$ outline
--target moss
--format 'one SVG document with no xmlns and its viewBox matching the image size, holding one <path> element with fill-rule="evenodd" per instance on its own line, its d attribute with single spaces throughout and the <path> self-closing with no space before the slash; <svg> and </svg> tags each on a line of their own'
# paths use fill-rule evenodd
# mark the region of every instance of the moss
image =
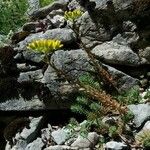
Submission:
<svg viewBox="0 0 150 150">
<path fill-rule="evenodd" d="M 5 78 L 0 78 L 0 101 L 5 101 L 9 99 L 16 98 L 18 98 L 19 94 L 17 89 L 18 85 L 17 80 L 16 82 L 16 78 L 12 77 L 9 77 Z"/>
<path fill-rule="evenodd" d="M 4 130 L 4 136 L 5 140 L 9 141 L 9 144 L 12 146 L 14 143 L 12 138 L 15 137 L 15 136 L 17 132 L 21 132 L 25 126 L 26 127 L 29 128 L 29 124 L 30 122 L 29 118 L 23 117 L 24 118 L 20 118 L 16 119 L 7 126 Z"/>
</svg>

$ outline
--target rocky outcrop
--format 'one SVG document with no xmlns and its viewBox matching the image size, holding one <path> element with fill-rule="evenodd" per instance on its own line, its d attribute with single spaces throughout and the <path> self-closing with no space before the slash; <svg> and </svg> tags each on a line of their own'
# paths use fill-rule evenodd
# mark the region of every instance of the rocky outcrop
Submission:
<svg viewBox="0 0 150 150">
<path fill-rule="evenodd" d="M 2 74 L 17 74 L 13 80 L 8 79 L 13 85 L 14 92 L 15 96 L 10 94 L 10 97 L 6 96 L 1 97 L 1 101 L 8 101 L 6 104 L 9 103 L 12 96 L 13 101 L 19 100 L 21 105 L 24 100 L 35 99 L 32 97 L 37 97 L 38 100 L 44 100 L 44 104 L 47 96 L 43 96 L 48 94 L 47 102 L 48 104 L 52 100 L 64 99 L 67 107 L 68 105 L 67 100 L 72 99 L 77 92 L 77 90 L 73 85 L 69 85 L 62 76 L 59 76 L 55 70 L 50 66 L 49 66 L 43 61 L 44 55 L 27 50 L 27 46 L 31 41 L 39 39 L 58 39 L 65 45 L 62 49 L 57 51 L 51 56 L 51 60 L 57 68 L 62 70 L 74 80 L 86 72 L 93 71 L 93 68 L 87 54 L 84 49 L 79 47 L 78 42 L 80 42 L 79 38 L 80 36 L 82 44 L 88 48 L 94 54 L 98 61 L 102 62 L 104 64 L 115 80 L 119 81 L 117 87 L 120 92 L 130 88 L 133 86 L 138 84 L 141 74 L 145 76 L 145 72 L 148 72 L 149 60 L 149 47 L 147 46 L 141 49 L 141 41 L 145 38 L 146 44 L 148 40 L 147 36 L 144 36 L 145 30 L 148 30 L 148 25 L 141 30 L 139 23 L 137 23 L 137 13 L 131 13 L 135 8 L 131 7 L 134 2 L 132 0 L 124 1 L 113 1 L 113 3 L 95 0 L 93 2 L 87 1 L 86 5 L 80 0 L 75 0 L 69 1 L 59 0 L 43 8 L 38 9 L 31 14 L 31 21 L 27 23 L 23 26 L 22 31 L 18 31 L 17 34 L 14 34 L 13 39 L 15 41 L 14 48 L 13 58 L 11 58 L 12 62 L 5 64 L 1 61 L 0 64 L 2 68 L 0 72 L 4 70 Z M 84 13 L 76 22 L 76 28 L 79 32 L 79 36 L 69 27 L 69 23 L 64 20 L 64 13 L 67 9 L 71 10 L 75 8 L 81 8 Z M 2 93 L 6 90 L 12 89 L 12 87 L 8 85 L 7 87 L 1 86 L 0 90 Z M 29 93 L 31 90 L 34 94 L 30 93 L 28 97 L 24 97 L 25 93 Z M 42 89 L 37 91 L 36 83 Z M 143 13 L 148 12 L 146 8 L 141 12 Z M 0 84 L 4 85 L 0 76 Z M 149 84 L 148 79 L 145 87 Z M 29 92 L 28 88 L 32 88 Z M 3 102 L 1 106 L 5 105 Z"/>
</svg>

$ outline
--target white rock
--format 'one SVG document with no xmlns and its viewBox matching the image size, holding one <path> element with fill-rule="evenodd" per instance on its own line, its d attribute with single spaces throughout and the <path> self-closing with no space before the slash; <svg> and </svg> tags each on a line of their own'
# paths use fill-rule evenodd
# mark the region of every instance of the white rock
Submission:
<svg viewBox="0 0 150 150">
<path fill-rule="evenodd" d="M 126 145 L 121 142 L 109 141 L 111 142 L 107 142 L 105 145 L 105 148 L 108 149 L 116 150 L 120 150 L 124 147 L 126 147 Z"/>
<path fill-rule="evenodd" d="M 19 99 L 12 99 L 2 103 L 0 103 L 0 110 L 6 110 L 4 111 L 11 110 L 18 110 L 16 111 L 23 110 L 31 110 L 31 109 L 35 110 L 40 109 L 44 109 L 45 107 L 44 103 L 41 101 L 36 97 L 32 98 L 33 99 L 29 101 L 25 101 L 21 96 Z"/>
<path fill-rule="evenodd" d="M 63 144 L 68 138 L 69 136 L 67 132 L 63 129 L 59 129 L 57 130 L 52 132 L 51 135 L 52 136 L 54 141 L 59 145 Z"/>
<path fill-rule="evenodd" d="M 76 147 L 72 147 L 64 145 L 56 145 L 54 146 L 50 146 L 44 149 L 45 150 L 78 150 L 78 148 Z"/>
<path fill-rule="evenodd" d="M 82 137 L 80 134 L 78 137 L 75 141 L 76 142 L 74 142 L 70 145 L 74 147 L 85 148 L 93 147 L 97 144 L 99 137 L 99 135 L 95 132 L 91 132 L 89 133 L 88 133 L 87 137 Z"/>
<path fill-rule="evenodd" d="M 140 61 L 140 60 L 137 54 L 132 51 L 131 48 L 126 45 L 119 44 L 116 42 L 112 42 L 112 41 L 110 42 L 106 42 L 95 47 L 92 51 L 93 54 L 94 52 L 94 54 L 102 59 L 104 59 L 105 62 L 113 64 L 119 64 L 133 66 L 138 66 Z"/>
<path fill-rule="evenodd" d="M 26 148 L 24 149 L 27 150 L 41 150 L 44 145 L 44 143 L 43 143 L 41 138 L 37 138 L 37 139 L 32 142 L 33 143 L 28 144 Z"/>
</svg>

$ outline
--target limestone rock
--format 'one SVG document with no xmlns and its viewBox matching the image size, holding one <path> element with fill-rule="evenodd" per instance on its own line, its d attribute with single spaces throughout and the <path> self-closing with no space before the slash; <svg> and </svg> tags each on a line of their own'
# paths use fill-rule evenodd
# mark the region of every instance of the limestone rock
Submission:
<svg viewBox="0 0 150 150">
<path fill-rule="evenodd" d="M 124 147 L 127 147 L 127 145 L 125 145 L 125 144 L 121 142 L 111 141 L 112 142 L 107 142 L 105 145 L 106 150 L 107 149 L 114 150 L 123 150 Z"/>
<path fill-rule="evenodd" d="M 31 81 L 35 80 L 33 81 L 40 81 L 43 77 L 42 69 L 38 70 L 25 72 L 23 73 L 24 72 L 20 73 L 19 79 L 18 77 L 18 82 L 29 81 L 33 80 Z"/>
<path fill-rule="evenodd" d="M 43 143 L 41 138 L 37 138 L 37 139 L 30 143 L 26 146 L 25 150 L 41 150 L 44 145 L 44 143 Z"/>
<path fill-rule="evenodd" d="M 86 137 L 86 138 L 79 135 L 77 139 L 76 138 L 75 142 L 74 142 L 70 145 L 74 147 L 85 148 L 93 147 L 97 144 L 99 137 L 99 135 L 95 132 L 91 132 L 87 134 L 89 135 Z"/>
<path fill-rule="evenodd" d="M 99 45 L 95 47 L 92 51 L 92 53 L 93 53 L 105 62 L 107 63 L 114 64 L 126 65 L 133 66 L 138 66 L 140 61 L 140 60 L 137 54 L 133 52 L 130 48 L 131 47 L 126 46 L 113 42 L 106 42 L 104 43 Z"/>
<path fill-rule="evenodd" d="M 20 50 L 20 51 L 28 49 L 26 48 L 28 44 L 34 40 L 43 39 L 55 39 L 59 40 L 64 44 L 68 44 L 72 43 L 76 41 L 76 37 L 74 33 L 71 29 L 63 28 L 59 28 L 55 29 L 47 30 L 45 33 L 41 32 L 29 35 L 29 36 L 25 38 L 26 39 L 18 43 L 18 47 L 16 49 Z"/>
<path fill-rule="evenodd" d="M 59 129 L 57 130 L 52 132 L 51 135 L 52 136 L 54 141 L 59 145 L 64 144 L 62 143 L 66 143 L 65 142 L 68 138 L 69 137 L 67 132 L 63 129 Z"/>
<path fill-rule="evenodd" d="M 33 12 L 30 16 L 31 18 L 35 20 L 36 19 L 42 19 L 46 17 L 51 11 L 59 9 L 66 10 L 67 6 L 67 1 L 65 0 L 60 0 L 56 1 L 49 5 L 39 9 L 38 10 Z"/>
<path fill-rule="evenodd" d="M 136 105 L 129 105 L 128 108 L 129 108 L 132 113 L 133 111 L 134 117 L 134 122 L 136 126 L 136 127 L 140 127 L 143 123 L 145 121 L 149 118 L 150 118 L 150 112 L 149 114 L 150 110 L 150 105 L 148 104 L 140 104 Z"/>
</svg>

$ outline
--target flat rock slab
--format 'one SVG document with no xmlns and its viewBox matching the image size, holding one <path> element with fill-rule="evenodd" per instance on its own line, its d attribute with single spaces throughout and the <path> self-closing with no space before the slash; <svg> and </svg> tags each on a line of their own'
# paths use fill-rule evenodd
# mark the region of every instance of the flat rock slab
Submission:
<svg viewBox="0 0 150 150">
<path fill-rule="evenodd" d="M 147 119 L 150 119 L 150 104 L 140 104 L 136 105 L 129 105 L 128 108 L 129 108 L 132 113 L 133 111 L 134 117 L 134 122 L 136 126 L 136 127 L 140 127 Z"/>
<path fill-rule="evenodd" d="M 34 110 L 32 109 L 36 110 L 40 109 L 44 109 L 45 107 L 44 103 L 42 102 L 37 98 L 33 99 L 29 101 L 26 101 L 22 98 L 18 98 L 20 99 L 12 99 L 2 103 L 0 103 L 0 110 L 6 111 L 15 110 L 19 111 L 23 110 L 21 111 L 26 110 Z"/>
</svg>

